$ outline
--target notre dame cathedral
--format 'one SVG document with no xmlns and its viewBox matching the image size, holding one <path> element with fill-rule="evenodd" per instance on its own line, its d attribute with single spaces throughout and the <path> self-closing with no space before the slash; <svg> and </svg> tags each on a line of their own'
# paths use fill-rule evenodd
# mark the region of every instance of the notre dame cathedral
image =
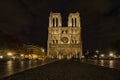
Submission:
<svg viewBox="0 0 120 80">
<path fill-rule="evenodd" d="M 47 44 L 48 42 L 47 47 L 48 47 L 47 52 L 49 53 L 47 53 L 49 57 L 63 59 L 61 58 L 65 58 L 69 59 L 73 57 L 80 58 L 82 57 L 82 47 L 81 32 L 80 14 L 78 12 L 74 13 L 70 13 L 68 16 L 68 26 L 62 26 L 62 18 L 60 13 L 55 13 L 51 12 L 49 16 L 49 20 L 48 35 L 48 40 Z"/>
</svg>

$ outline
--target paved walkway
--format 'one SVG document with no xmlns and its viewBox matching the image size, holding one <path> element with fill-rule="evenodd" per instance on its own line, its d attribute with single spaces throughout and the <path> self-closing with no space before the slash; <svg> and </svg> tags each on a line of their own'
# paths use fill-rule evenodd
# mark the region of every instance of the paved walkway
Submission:
<svg viewBox="0 0 120 80">
<path fill-rule="evenodd" d="M 63 60 L 61 61 L 57 61 L 53 63 L 47 64 L 34 69 L 28 70 L 17 74 L 3 79 L 4 80 L 120 80 L 120 71 L 113 69 L 111 69 L 103 67 L 93 65 L 84 63 L 82 63 L 74 61 L 69 61 Z"/>
</svg>

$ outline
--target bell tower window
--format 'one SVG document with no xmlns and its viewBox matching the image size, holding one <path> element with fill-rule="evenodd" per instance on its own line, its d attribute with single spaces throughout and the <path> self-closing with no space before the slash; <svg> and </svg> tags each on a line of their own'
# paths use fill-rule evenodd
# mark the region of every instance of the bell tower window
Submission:
<svg viewBox="0 0 120 80">
<path fill-rule="evenodd" d="M 74 19 L 72 17 L 72 28 L 74 25 L 73 26 L 74 23 Z"/>
<path fill-rule="evenodd" d="M 75 21 L 74 23 L 75 25 L 76 28 L 76 18 L 74 19 Z"/>
<path fill-rule="evenodd" d="M 58 27 L 58 18 L 56 18 L 56 27 Z"/>
<path fill-rule="evenodd" d="M 53 27 L 55 27 L 55 18 L 53 18 Z"/>
</svg>

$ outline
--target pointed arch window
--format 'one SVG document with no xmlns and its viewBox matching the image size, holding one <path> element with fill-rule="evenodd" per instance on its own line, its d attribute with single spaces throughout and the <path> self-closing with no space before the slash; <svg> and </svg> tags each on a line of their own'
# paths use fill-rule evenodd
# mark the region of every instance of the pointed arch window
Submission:
<svg viewBox="0 0 120 80">
<path fill-rule="evenodd" d="M 77 23 L 76 19 L 77 18 L 74 19 L 75 21 L 74 25 L 75 23 L 75 28 L 76 26 L 76 21 Z"/>
<path fill-rule="evenodd" d="M 56 44 L 58 44 L 58 40 L 56 40 Z"/>
<path fill-rule="evenodd" d="M 55 40 L 53 40 L 53 45 L 55 42 Z"/>
<path fill-rule="evenodd" d="M 72 17 L 72 28 L 74 25 L 74 19 Z"/>
<path fill-rule="evenodd" d="M 56 18 L 56 27 L 58 27 L 58 18 Z"/>
<path fill-rule="evenodd" d="M 55 18 L 53 18 L 53 27 L 55 27 Z"/>
</svg>

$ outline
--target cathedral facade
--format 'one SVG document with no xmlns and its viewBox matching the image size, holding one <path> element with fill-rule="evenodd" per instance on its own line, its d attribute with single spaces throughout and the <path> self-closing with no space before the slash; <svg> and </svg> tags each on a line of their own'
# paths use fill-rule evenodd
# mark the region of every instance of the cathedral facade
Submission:
<svg viewBox="0 0 120 80">
<path fill-rule="evenodd" d="M 70 13 L 68 16 L 68 26 L 62 26 L 62 17 L 60 13 L 55 13 L 51 12 L 49 16 L 49 20 L 48 35 L 47 49 L 47 53 L 49 57 L 63 59 L 61 58 L 65 58 L 69 59 L 73 57 L 80 58 L 82 57 L 82 47 L 81 32 L 80 14 L 78 12 L 74 13 Z"/>
</svg>

